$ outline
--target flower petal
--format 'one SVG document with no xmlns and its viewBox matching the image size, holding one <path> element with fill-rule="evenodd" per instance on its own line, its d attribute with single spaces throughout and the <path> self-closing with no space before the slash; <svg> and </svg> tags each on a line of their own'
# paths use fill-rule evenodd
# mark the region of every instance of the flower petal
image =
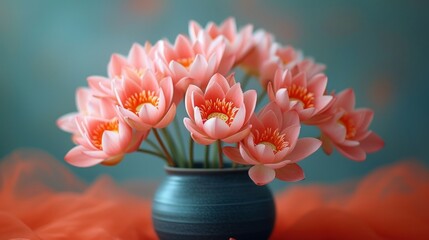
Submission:
<svg viewBox="0 0 429 240">
<path fill-rule="evenodd" d="M 243 157 L 244 161 L 245 161 L 251 164 L 256 165 L 260 164 L 259 162 L 254 159 L 255 158 L 251 156 L 248 152 L 247 146 L 246 148 L 243 144 L 240 144 L 239 148 L 241 156 Z"/>
<path fill-rule="evenodd" d="M 71 133 L 77 133 L 78 131 L 78 130 L 75 119 L 78 114 L 79 113 L 72 112 L 74 113 L 69 113 L 60 117 L 56 122 L 57 126 L 62 130 Z"/>
<path fill-rule="evenodd" d="M 206 70 L 208 66 L 208 64 L 202 55 L 197 55 L 194 60 L 190 67 L 189 72 L 189 77 L 190 77 L 194 79 L 198 79 L 200 83 L 201 82 L 205 82 L 209 79 L 205 79 L 205 77 L 204 75 Z"/>
<path fill-rule="evenodd" d="M 316 151 L 321 145 L 321 141 L 317 139 L 308 137 L 310 138 L 304 138 L 298 139 L 298 140 L 293 150 L 288 154 L 287 159 L 292 161 L 295 162 L 299 161 L 307 157 Z"/>
<path fill-rule="evenodd" d="M 121 146 L 121 142 L 118 133 L 113 131 L 104 131 L 102 137 L 102 148 L 105 153 L 111 156 L 114 156 L 119 154 L 123 152 L 120 146 Z"/>
<path fill-rule="evenodd" d="M 124 154 L 121 155 L 113 156 L 106 159 L 102 162 L 100 163 L 103 165 L 109 166 L 113 166 L 118 164 L 122 161 L 125 156 Z"/>
<path fill-rule="evenodd" d="M 279 105 L 283 112 L 285 112 L 289 110 L 290 106 L 290 104 L 288 92 L 286 88 L 280 88 L 275 94 L 275 99 L 272 99 Z"/>
<path fill-rule="evenodd" d="M 185 126 L 190 133 L 192 138 L 200 144 L 207 145 L 208 145 L 207 142 L 211 142 L 209 144 L 215 141 L 214 139 L 209 139 L 207 135 L 206 134 L 201 132 L 202 131 L 192 120 L 188 118 L 184 118 L 184 120 L 183 121 Z"/>
<path fill-rule="evenodd" d="M 374 133 L 371 133 L 369 136 L 360 142 L 360 146 L 364 149 L 365 152 L 370 153 L 377 151 L 384 147 L 384 142 L 381 137 Z"/>
<path fill-rule="evenodd" d="M 359 146 L 355 147 L 341 146 L 336 145 L 338 151 L 343 155 L 348 158 L 352 160 L 359 161 L 364 161 L 366 158 L 366 154 L 364 150 L 364 149 Z"/>
<path fill-rule="evenodd" d="M 351 112 L 354 110 L 355 102 L 355 95 L 353 89 L 349 88 L 349 89 L 344 90 L 336 95 L 336 101 L 337 107 L 341 107 L 347 112 Z"/>
<path fill-rule="evenodd" d="M 175 48 L 180 58 L 194 57 L 193 56 L 193 50 L 190 42 L 188 38 L 185 36 L 181 34 L 179 34 L 176 39 L 175 42 Z"/>
<path fill-rule="evenodd" d="M 333 145 L 330 139 L 326 135 L 322 134 L 321 137 L 322 144 L 322 148 L 325 153 L 325 154 L 330 155 L 332 154 L 333 150 Z"/>
<path fill-rule="evenodd" d="M 222 120 L 216 117 L 215 117 L 208 120 L 203 124 L 203 128 L 204 130 L 210 138 L 217 139 L 222 139 L 226 137 L 229 131 L 229 126 Z"/>
<path fill-rule="evenodd" d="M 245 128 L 245 129 L 236 133 L 232 135 L 222 139 L 222 141 L 229 143 L 236 143 L 240 141 L 246 137 L 250 134 L 250 128 Z"/>
<path fill-rule="evenodd" d="M 69 164 L 79 167 L 89 167 L 98 164 L 104 160 L 102 159 L 96 159 L 88 156 L 83 153 L 86 149 L 83 147 L 79 145 L 80 146 L 77 146 L 72 149 L 66 154 L 65 159 Z"/>
<path fill-rule="evenodd" d="M 203 136 L 195 133 L 196 132 L 192 132 L 191 135 L 192 139 L 199 144 L 204 145 L 209 145 L 215 142 L 216 140 L 209 138 Z"/>
<path fill-rule="evenodd" d="M 122 121 L 120 121 L 118 125 L 118 134 L 120 146 L 121 149 L 126 149 L 132 140 L 133 134 L 133 132 L 131 128 L 126 122 Z"/>
<path fill-rule="evenodd" d="M 214 100 L 219 99 L 224 99 L 225 97 L 225 93 L 220 85 L 216 82 L 212 82 L 214 78 L 213 76 L 212 80 L 210 80 L 209 84 L 206 89 L 205 95 L 205 99 L 210 99 Z M 211 83 L 213 84 L 210 84 Z"/>
<path fill-rule="evenodd" d="M 223 147 L 223 153 L 231 160 L 239 164 L 249 165 L 251 163 L 246 162 L 243 157 L 242 157 L 238 148 L 234 147 L 226 146 L 227 147 Z"/>
<path fill-rule="evenodd" d="M 189 117 L 190 116 L 193 120 L 194 116 L 194 109 L 196 102 L 195 104 L 195 99 L 197 96 L 201 99 L 204 100 L 202 96 L 203 96 L 203 92 L 197 86 L 193 85 L 189 85 L 185 95 L 185 109 Z"/>
<path fill-rule="evenodd" d="M 176 114 L 176 105 L 174 104 L 172 104 L 168 111 L 164 116 L 159 122 L 159 123 L 154 126 L 156 128 L 164 128 L 168 126 L 168 124 L 169 124 L 173 121 Z"/>
<path fill-rule="evenodd" d="M 293 163 L 291 164 L 287 164 L 285 167 L 281 168 L 275 170 L 276 176 L 276 178 L 284 181 L 293 182 L 299 181 L 304 179 L 305 177 L 304 173 L 302 169 L 298 164 Z"/>
<path fill-rule="evenodd" d="M 127 64 L 127 59 L 122 56 L 118 54 L 113 54 L 108 65 L 108 73 L 110 77 L 120 76 L 122 72 L 123 66 L 124 68 Z"/>
<path fill-rule="evenodd" d="M 243 103 L 243 92 L 241 88 L 240 83 L 238 83 L 234 85 L 228 90 L 225 98 L 229 101 L 232 101 L 235 106 L 240 108 Z"/>
<path fill-rule="evenodd" d="M 143 47 L 139 44 L 134 42 L 129 52 L 128 57 L 129 61 L 134 67 L 139 68 L 146 67 L 145 61 L 147 57 Z"/>
<path fill-rule="evenodd" d="M 273 181 L 276 175 L 276 172 L 272 169 L 263 165 L 256 165 L 250 168 L 248 173 L 250 178 L 251 178 L 254 183 L 260 186 L 265 185 Z"/>
<path fill-rule="evenodd" d="M 255 111 L 256 102 L 257 98 L 257 94 L 255 90 L 249 90 L 244 93 L 244 99 L 243 101 L 245 105 L 246 109 L 246 114 L 245 121 L 247 122 Z"/>
</svg>

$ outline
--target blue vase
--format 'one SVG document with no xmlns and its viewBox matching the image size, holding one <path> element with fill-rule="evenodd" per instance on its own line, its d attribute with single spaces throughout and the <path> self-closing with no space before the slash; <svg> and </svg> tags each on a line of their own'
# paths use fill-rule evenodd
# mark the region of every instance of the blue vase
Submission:
<svg viewBox="0 0 429 240">
<path fill-rule="evenodd" d="M 227 239 L 231 237 L 238 240 L 253 239 L 268 239 L 273 229 L 275 218 L 275 206 L 272 193 L 268 187 L 255 185 L 248 176 L 247 168 L 206 169 L 200 168 L 176 168 L 166 167 L 167 176 L 155 194 L 152 206 L 152 216 L 155 230 L 161 240 L 192 240 Z"/>
</svg>

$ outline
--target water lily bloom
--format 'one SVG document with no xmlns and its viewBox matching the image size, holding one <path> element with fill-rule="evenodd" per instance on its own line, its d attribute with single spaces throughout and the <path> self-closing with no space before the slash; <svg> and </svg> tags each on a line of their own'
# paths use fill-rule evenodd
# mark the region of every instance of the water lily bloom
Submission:
<svg viewBox="0 0 429 240">
<path fill-rule="evenodd" d="M 176 106 L 173 102 L 173 97 L 174 91 L 172 79 L 169 77 L 158 79 L 151 70 L 148 70 L 141 76 L 132 71 L 128 71 L 127 74 L 124 74 L 122 79 L 115 79 L 112 84 L 112 88 L 115 93 L 118 104 L 117 109 L 120 116 L 133 128 L 139 131 L 145 131 L 154 128 L 165 128 L 174 119 L 176 112 Z"/>
<path fill-rule="evenodd" d="M 292 109 L 297 111 L 301 121 L 309 121 L 320 112 L 325 109 L 332 100 L 332 96 L 325 94 L 327 82 L 327 77 L 323 74 L 318 74 L 309 79 L 307 77 L 305 72 L 298 73 L 297 75 L 292 75 L 290 70 L 283 71 L 279 68 L 276 73 L 273 81 L 268 83 L 268 94 L 271 100 L 277 103 L 283 111 L 288 111 Z"/>
<path fill-rule="evenodd" d="M 323 149 L 327 154 L 331 154 L 334 147 L 343 155 L 350 159 L 358 161 L 362 161 L 366 159 L 366 153 L 371 153 L 380 150 L 384 145 L 384 141 L 376 134 L 368 129 L 373 117 L 373 110 L 364 108 L 355 109 L 355 95 L 353 89 L 347 89 L 335 95 L 335 100 L 331 107 L 335 110 L 335 115 L 328 121 L 319 125 L 322 132 Z"/>
<path fill-rule="evenodd" d="M 157 51 L 157 59 L 156 64 L 160 71 L 165 76 L 171 76 L 176 90 L 184 94 L 189 84 L 194 84 L 204 89 L 206 86 L 210 78 L 214 73 L 219 72 L 219 66 L 223 57 L 225 46 L 225 42 L 219 38 L 214 41 L 208 38 L 204 39 L 208 42 L 199 42 L 201 41 L 191 42 L 185 35 L 178 35 L 175 41 L 174 45 L 172 45 L 167 41 L 159 41 L 159 51 Z"/>
<path fill-rule="evenodd" d="M 76 122 L 79 130 L 82 137 L 77 139 L 78 146 L 74 147 L 66 154 L 65 159 L 67 162 L 75 166 L 82 167 L 89 167 L 100 163 L 104 165 L 115 165 L 119 163 L 127 153 L 135 152 L 139 147 L 141 143 L 147 136 L 149 132 L 138 132 L 134 131 L 124 122 L 116 118 L 110 119 L 104 119 L 88 116 L 76 116 Z"/>
<path fill-rule="evenodd" d="M 64 159 L 72 165 L 86 167 L 97 164 L 112 165 L 119 163 L 126 154 L 137 151 L 164 158 L 170 167 L 195 166 L 193 157 L 194 143 L 207 146 L 217 142 L 218 168 L 224 168 L 224 154 L 235 163 L 249 165 L 249 176 L 257 185 L 265 185 L 277 178 L 286 181 L 298 181 L 304 178 L 304 170 L 297 164 L 321 147 L 328 155 L 335 149 L 348 158 L 358 161 L 365 160 L 366 154 L 379 150 L 384 144 L 383 139 L 368 129 L 374 115 L 371 109 L 355 109 L 355 96 L 351 89 L 338 93 L 327 94 L 327 77 L 324 73 L 325 67 L 291 46 L 278 43 L 272 34 L 262 29 L 255 31 L 250 24 L 238 29 L 234 18 L 228 18 L 219 24 L 208 22 L 204 27 L 194 21 L 189 22 L 188 35 L 180 34 L 171 42 L 165 39 L 159 40 L 153 45 L 147 42 L 143 45 L 134 42 L 127 55 L 112 54 L 107 67 L 107 76 L 90 76 L 87 80 L 88 88 L 79 88 L 76 92 L 77 112 L 67 114 L 56 120 L 59 128 L 70 133 L 76 146 L 68 152 Z M 187 114 L 182 123 L 190 133 L 189 154 L 185 153 L 187 146 L 181 141 L 178 146 L 174 140 L 183 141 L 177 121 L 173 126 L 169 126 L 177 115 L 177 108 L 183 102 Z M 303 124 L 319 127 L 321 133 L 320 138 L 298 138 Z M 148 141 L 150 149 L 138 149 L 152 130 L 159 146 Z M 253 78 L 260 83 L 262 91 L 259 95 L 249 82 Z M 243 83 L 237 83 L 235 77 L 237 66 L 243 74 Z M 215 167 L 210 162 L 206 155 L 204 167 Z M 255 114 L 255 107 L 261 103 L 261 110 Z M 159 135 L 157 129 L 162 129 L 163 136 Z M 190 156 L 189 162 L 185 162 L 186 155 Z"/>
<path fill-rule="evenodd" d="M 301 51 L 296 51 L 293 47 L 289 46 L 282 46 L 278 43 L 274 43 L 270 50 L 270 54 L 269 58 L 265 61 L 261 67 L 261 72 L 259 80 L 264 89 L 266 89 L 268 83 L 274 79 L 275 74 L 278 69 L 284 70 L 291 69 L 303 60 L 303 55 Z"/>
<path fill-rule="evenodd" d="M 314 138 L 302 138 L 298 139 L 301 127 L 298 115 L 295 111 L 286 112 L 282 112 L 278 105 L 272 102 L 262 109 L 257 115 L 253 115 L 250 121 L 252 126 L 251 133 L 237 145 L 239 147 L 232 147 L 228 146 L 223 148 L 223 153 L 236 163 L 247 165 L 253 165 L 249 170 L 249 176 L 257 185 L 264 185 L 270 182 L 275 178 L 286 181 L 296 181 L 304 179 L 303 171 L 297 163 L 316 151 L 321 146 L 321 141 Z"/>
<path fill-rule="evenodd" d="M 246 55 L 240 63 L 240 66 L 249 74 L 255 76 L 259 76 L 261 72 L 263 64 L 271 57 L 270 50 L 274 42 L 274 36 L 262 30 L 259 30 L 254 33 L 252 37 L 253 47 L 250 52 Z"/>
<path fill-rule="evenodd" d="M 236 83 L 233 76 L 226 78 L 220 74 L 214 74 L 211 78 L 204 93 L 198 86 L 190 85 L 186 93 L 185 100 L 186 111 L 189 117 L 184 119 L 185 126 L 190 133 L 192 138 L 199 144 L 208 145 L 217 140 L 221 140 L 225 142 L 232 143 L 238 142 L 250 133 L 250 127 L 248 122 L 254 111 L 257 96 L 255 90 L 250 90 L 243 93 L 240 83 Z"/>
<path fill-rule="evenodd" d="M 158 45 L 153 46 L 147 41 L 144 46 L 139 45 L 141 44 L 135 43 L 133 44 L 127 56 L 128 57 L 123 56 L 119 54 L 113 54 L 108 65 L 108 76 L 111 78 L 115 77 L 120 77 L 125 69 L 129 68 L 135 71 L 140 74 L 147 69 L 155 70 L 155 66 L 153 62 L 154 57 L 156 52 L 158 48 Z"/>
<path fill-rule="evenodd" d="M 301 72 L 305 72 L 307 77 L 311 79 L 312 78 L 317 74 L 322 73 L 326 68 L 326 66 L 324 64 L 316 63 L 313 59 L 309 58 L 305 58 L 292 67 L 291 71 L 292 75 L 296 75 L 300 73 Z"/>
<path fill-rule="evenodd" d="M 152 60 L 156 51 L 157 46 L 153 46 L 147 42 L 143 47 L 137 43 L 133 44 L 129 52 L 127 57 L 117 54 L 112 55 L 108 65 L 108 77 L 98 76 L 92 76 L 88 77 L 87 81 L 89 86 L 93 91 L 93 95 L 100 97 L 114 98 L 114 94 L 111 88 L 111 79 L 118 78 L 120 79 L 125 70 L 130 70 L 136 72 L 136 74 L 141 75 L 148 69 L 155 71 L 155 65 Z"/>
<path fill-rule="evenodd" d="M 64 131 L 74 134 L 72 136 L 73 141 L 76 142 L 76 138 L 82 137 L 76 123 L 76 117 L 80 116 L 84 117 L 86 116 L 90 116 L 102 119 L 113 119 L 116 115 L 113 104 L 109 100 L 101 98 L 94 97 L 94 93 L 91 89 L 87 88 L 78 88 L 76 92 L 76 103 L 78 112 L 69 113 L 62 116 L 56 122 L 58 127 Z"/>
<path fill-rule="evenodd" d="M 278 43 L 274 43 L 271 48 L 269 57 L 263 64 L 261 68 L 260 84 L 266 89 L 268 82 L 273 80 L 276 72 L 278 69 L 287 70 L 287 69 L 291 70 L 292 76 L 296 76 L 300 73 L 304 72 L 309 80 L 318 73 L 322 73 L 325 69 L 325 65 L 314 62 L 314 60 L 310 58 L 304 58 L 302 52 L 295 49 L 291 46 L 282 46 Z"/>
<path fill-rule="evenodd" d="M 253 26 L 249 24 L 244 26 L 238 33 L 236 23 L 234 18 L 228 18 L 219 26 L 212 22 L 209 22 L 204 29 L 195 21 L 191 21 L 189 24 L 189 34 L 192 41 L 196 41 L 201 38 L 204 34 L 208 35 L 211 39 L 215 39 L 219 37 L 223 37 L 226 41 L 225 55 L 232 55 L 234 58 L 236 64 L 240 62 L 253 46 L 252 38 Z"/>
<path fill-rule="evenodd" d="M 135 132 L 125 123 L 118 119 L 114 106 L 110 100 L 103 98 L 94 97 L 92 90 L 87 88 L 79 88 L 76 93 L 76 97 L 78 112 L 64 115 L 57 122 L 58 126 L 62 129 L 73 134 L 73 141 L 78 145 L 68 152 L 64 159 L 72 165 L 83 167 L 88 167 L 100 163 L 108 165 L 116 164 L 123 158 L 124 154 L 135 151 L 146 136 L 148 132 Z"/>
</svg>

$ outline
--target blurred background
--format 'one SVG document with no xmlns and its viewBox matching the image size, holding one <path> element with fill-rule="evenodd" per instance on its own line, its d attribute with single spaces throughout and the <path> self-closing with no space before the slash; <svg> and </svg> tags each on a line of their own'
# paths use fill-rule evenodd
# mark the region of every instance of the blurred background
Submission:
<svg viewBox="0 0 429 240">
<path fill-rule="evenodd" d="M 89 182 L 104 174 L 108 174 L 118 181 L 137 179 L 157 181 L 163 177 L 163 161 L 139 153 L 131 154 L 117 167 L 96 166 L 89 168 L 78 168 L 68 165 L 62 158 L 73 145 L 69 134 L 58 129 L 55 122 L 61 115 L 76 111 L 75 100 L 75 89 L 86 85 L 86 78 L 91 75 L 106 75 L 107 64 L 112 53 L 127 54 L 132 43 L 149 41 L 153 43 L 162 38 L 173 41 L 178 33 L 187 33 L 188 20 L 195 20 L 203 26 L 210 21 L 218 23 L 231 16 L 235 18 L 239 26 L 251 23 L 256 29 L 263 28 L 273 33 L 281 44 L 289 44 L 327 65 L 328 89 L 338 91 L 351 87 L 355 89 L 358 107 L 369 107 L 375 109 L 375 117 L 371 128 L 385 139 L 386 147 L 378 153 L 370 154 L 365 162 L 354 162 L 336 153 L 329 158 L 320 150 L 301 164 L 306 173 L 306 179 L 302 183 L 327 183 L 359 178 L 378 167 L 398 161 L 415 159 L 428 163 L 428 97 L 429 80 L 428 76 L 429 4 L 423 0 L 379 0 L 343 1 L 337 0 L 315 1 L 252 0 L 232 1 L 226 0 L 208 1 L 188 0 L 184 1 L 162 0 L 44 1 L 4 0 L 0 2 L 0 160 L 17 149 L 30 148 L 46 151 L 81 178 Z M 289 184 L 276 181 L 273 186 L 285 187 Z"/>
</svg>

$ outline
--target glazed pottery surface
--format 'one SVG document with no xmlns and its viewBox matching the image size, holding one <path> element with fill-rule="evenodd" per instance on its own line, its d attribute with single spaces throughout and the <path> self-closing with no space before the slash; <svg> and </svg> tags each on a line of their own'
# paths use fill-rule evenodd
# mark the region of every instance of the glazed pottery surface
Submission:
<svg viewBox="0 0 429 240">
<path fill-rule="evenodd" d="M 227 239 L 231 237 L 239 240 L 250 239 L 268 239 L 273 228 L 275 217 L 275 207 L 271 190 L 266 186 L 257 186 L 251 181 L 245 168 L 208 169 L 198 168 L 174 168 L 166 167 L 167 175 L 154 196 L 152 208 L 152 216 L 155 229 L 160 239 L 177 240 Z"/>
</svg>

